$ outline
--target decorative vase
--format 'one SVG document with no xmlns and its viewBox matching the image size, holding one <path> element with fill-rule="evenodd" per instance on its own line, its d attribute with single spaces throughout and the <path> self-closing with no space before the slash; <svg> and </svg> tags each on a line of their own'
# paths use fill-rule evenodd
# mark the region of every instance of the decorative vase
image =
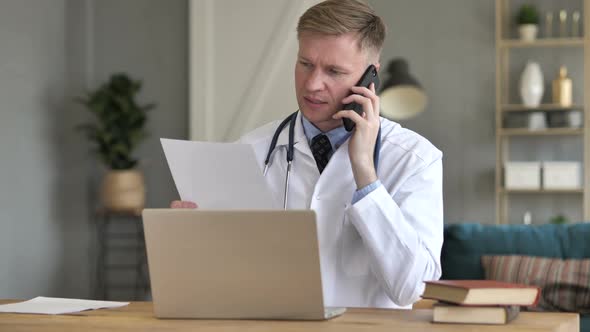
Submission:
<svg viewBox="0 0 590 332">
<path fill-rule="evenodd" d="M 543 130 L 547 128 L 547 123 L 546 119 L 545 114 L 544 112 L 533 112 L 529 114 L 528 125 L 528 129 L 533 131 L 538 130 Z"/>
<path fill-rule="evenodd" d="M 101 190 L 101 198 L 103 207 L 107 210 L 116 212 L 127 211 L 139 212 L 145 207 L 145 188 L 143 176 L 141 172 L 137 170 L 110 170 L 103 179 Z"/>
<path fill-rule="evenodd" d="M 572 105 L 572 80 L 567 77 L 567 70 L 565 66 L 560 66 L 558 77 L 555 78 L 552 83 L 553 103 L 564 107 L 568 107 Z"/>
<path fill-rule="evenodd" d="M 530 42 L 536 40 L 536 39 L 538 32 L 538 26 L 535 24 L 520 24 L 518 28 L 519 33 L 521 41 L 525 41 Z"/>
<path fill-rule="evenodd" d="M 533 108 L 539 106 L 543 95 L 544 89 L 544 84 L 543 75 L 540 68 L 539 64 L 535 62 L 529 61 L 525 67 L 520 79 L 520 93 L 523 104 L 527 107 Z"/>
<path fill-rule="evenodd" d="M 573 128 L 578 128 L 582 127 L 583 123 L 583 115 L 581 111 L 577 110 L 573 110 L 568 113 L 568 125 Z"/>
</svg>

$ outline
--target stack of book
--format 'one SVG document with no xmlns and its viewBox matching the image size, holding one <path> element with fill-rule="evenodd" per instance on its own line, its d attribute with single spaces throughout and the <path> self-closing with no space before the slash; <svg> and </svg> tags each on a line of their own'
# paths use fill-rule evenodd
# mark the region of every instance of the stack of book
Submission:
<svg viewBox="0 0 590 332">
<path fill-rule="evenodd" d="M 490 280 L 440 280 L 436 281 L 427 281 L 423 296 L 423 298 L 438 300 L 433 309 L 433 322 L 446 323 L 491 324 L 505 324 L 516 318 L 520 311 L 520 306 L 534 307 L 539 300 L 540 292 L 539 287 L 520 284 L 502 282 Z"/>
</svg>

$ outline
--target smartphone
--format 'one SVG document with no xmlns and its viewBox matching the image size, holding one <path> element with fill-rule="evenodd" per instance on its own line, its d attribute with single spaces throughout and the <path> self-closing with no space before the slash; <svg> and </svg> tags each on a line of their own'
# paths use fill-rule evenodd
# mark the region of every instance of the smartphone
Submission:
<svg viewBox="0 0 590 332">
<path fill-rule="evenodd" d="M 357 86 L 361 86 L 369 88 L 370 84 L 373 83 L 375 84 L 375 91 L 377 91 L 379 87 L 380 82 L 378 77 L 377 70 L 375 66 L 370 64 L 356 85 Z M 362 116 L 363 110 L 362 105 L 353 102 L 348 104 L 343 105 L 342 110 L 354 110 L 358 114 Z M 345 129 L 350 132 L 354 129 L 355 123 L 351 120 L 347 118 L 344 118 L 343 121 Z"/>
</svg>

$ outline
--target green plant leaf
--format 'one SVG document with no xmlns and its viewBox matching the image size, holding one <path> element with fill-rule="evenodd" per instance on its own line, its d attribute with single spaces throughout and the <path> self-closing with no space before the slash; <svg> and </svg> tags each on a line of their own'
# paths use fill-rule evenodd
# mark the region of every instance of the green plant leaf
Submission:
<svg viewBox="0 0 590 332">
<path fill-rule="evenodd" d="M 539 13 L 537 9 L 534 5 L 530 4 L 526 4 L 521 6 L 517 15 L 517 23 L 520 24 L 539 24 Z"/>
<path fill-rule="evenodd" d="M 111 169 L 126 169 L 133 168 L 138 164 L 138 160 L 132 157 L 134 150 L 148 135 L 145 128 L 147 121 L 147 112 L 156 106 L 152 103 L 140 107 L 136 101 L 136 96 L 142 88 L 142 81 L 130 79 L 125 73 L 114 73 L 107 82 L 101 85 L 95 90 L 74 99 L 75 102 L 85 106 L 87 110 L 95 116 L 95 122 L 77 125 L 75 129 L 85 134 L 92 144 L 91 150 L 97 154 L 102 162 Z"/>
</svg>

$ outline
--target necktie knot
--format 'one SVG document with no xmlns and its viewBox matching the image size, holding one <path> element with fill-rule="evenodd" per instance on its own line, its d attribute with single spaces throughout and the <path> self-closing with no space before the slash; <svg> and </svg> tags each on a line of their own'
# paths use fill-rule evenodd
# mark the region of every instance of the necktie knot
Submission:
<svg viewBox="0 0 590 332">
<path fill-rule="evenodd" d="M 317 164 L 319 172 L 322 173 L 328 162 L 331 156 L 332 152 L 332 147 L 329 138 L 324 134 L 319 134 L 312 139 L 310 148 Z"/>
</svg>

